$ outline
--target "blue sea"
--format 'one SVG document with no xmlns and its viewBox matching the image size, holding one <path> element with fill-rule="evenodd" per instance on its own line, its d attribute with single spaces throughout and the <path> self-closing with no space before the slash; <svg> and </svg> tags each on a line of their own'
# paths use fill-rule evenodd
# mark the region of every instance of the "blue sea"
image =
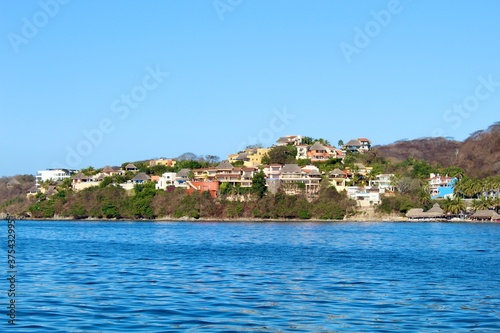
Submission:
<svg viewBox="0 0 500 333">
<path fill-rule="evenodd" d="M 500 332 L 500 223 L 378 223 L 202 222 L 128 222 L 20 221 L 16 222 L 16 325 L 8 325 L 7 226 L 3 220 L 0 253 L 3 257 L 0 331 L 35 332 Z"/>
</svg>

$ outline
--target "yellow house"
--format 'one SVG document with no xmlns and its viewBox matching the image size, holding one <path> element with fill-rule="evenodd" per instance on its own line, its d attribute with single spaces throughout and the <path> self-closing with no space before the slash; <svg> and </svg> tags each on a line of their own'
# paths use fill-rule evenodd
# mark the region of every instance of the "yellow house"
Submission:
<svg viewBox="0 0 500 333">
<path fill-rule="evenodd" d="M 170 167 L 174 167 L 176 163 L 176 161 L 172 159 L 167 159 L 159 158 L 161 159 L 151 160 L 150 161 L 150 166 L 160 165 L 164 165 Z"/>
<path fill-rule="evenodd" d="M 231 164 L 232 163 L 236 162 L 238 157 L 239 157 L 240 154 L 231 154 L 229 155 L 228 156 L 228 160 Z"/>
<path fill-rule="evenodd" d="M 270 148 L 254 148 L 252 149 L 247 149 L 248 156 L 248 161 L 245 161 L 245 166 L 247 167 L 251 167 L 258 166 L 262 164 L 262 160 L 263 156 L 269 152 Z"/>
</svg>

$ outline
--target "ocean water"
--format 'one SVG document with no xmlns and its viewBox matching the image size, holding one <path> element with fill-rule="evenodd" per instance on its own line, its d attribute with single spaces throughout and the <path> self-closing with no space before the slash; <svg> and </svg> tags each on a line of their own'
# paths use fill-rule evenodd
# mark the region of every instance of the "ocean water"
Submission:
<svg viewBox="0 0 500 333">
<path fill-rule="evenodd" d="M 8 281 L 2 277 L 0 331 L 35 332 L 500 332 L 500 224 L 442 223 L 362 223 L 144 222 L 84 222 L 62 221 L 51 222 L 17 221 L 16 226 L 16 326 L 8 325 Z M 3 276 L 7 277 L 7 228 L 5 222 L 2 233 Z"/>
</svg>

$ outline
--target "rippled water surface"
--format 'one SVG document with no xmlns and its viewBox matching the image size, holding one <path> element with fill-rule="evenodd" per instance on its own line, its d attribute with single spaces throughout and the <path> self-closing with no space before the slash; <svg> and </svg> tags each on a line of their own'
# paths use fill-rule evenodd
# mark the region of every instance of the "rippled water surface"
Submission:
<svg viewBox="0 0 500 333">
<path fill-rule="evenodd" d="M 45 222 L 17 221 L 17 330 L 31 332 L 403 332 L 500 332 L 500 224 L 402 223 L 300 223 L 78 222 Z M 3 225 L 2 250 L 6 275 L 7 228 Z M 4 314 L 0 319 L 0 332 L 12 328 L 7 325 L 8 317 Z M 6 291 L 0 295 L 1 304 L 8 304 Z M 3 290 L 9 288 L 4 278 Z"/>
</svg>

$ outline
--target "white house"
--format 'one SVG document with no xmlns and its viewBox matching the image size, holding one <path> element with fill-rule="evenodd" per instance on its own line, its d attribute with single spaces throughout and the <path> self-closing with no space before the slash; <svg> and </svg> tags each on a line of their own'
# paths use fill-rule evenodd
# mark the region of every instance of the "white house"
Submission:
<svg viewBox="0 0 500 333">
<path fill-rule="evenodd" d="M 160 176 L 156 185 L 156 189 L 166 190 L 169 186 L 175 186 L 176 180 L 176 173 L 174 172 L 167 172 L 162 174 L 162 176 Z"/>
<path fill-rule="evenodd" d="M 372 187 L 347 186 L 346 189 L 347 194 L 349 198 L 356 200 L 358 205 L 362 207 L 368 207 L 374 204 L 380 204 L 380 192 L 378 188 Z"/>
<path fill-rule="evenodd" d="M 41 183 L 47 181 L 47 180 L 56 181 L 63 181 L 63 180 L 71 177 L 72 175 L 77 173 L 77 170 L 61 169 L 47 169 L 45 170 L 41 170 L 37 172 L 36 179 L 36 186 L 40 186 Z"/>
<path fill-rule="evenodd" d="M 394 178 L 394 174 L 380 174 L 376 176 L 375 175 L 375 179 L 369 181 L 369 186 L 372 187 L 377 187 L 380 189 L 380 193 L 385 193 L 385 191 L 388 191 L 393 192 L 394 190 L 394 186 L 392 180 Z"/>
</svg>

